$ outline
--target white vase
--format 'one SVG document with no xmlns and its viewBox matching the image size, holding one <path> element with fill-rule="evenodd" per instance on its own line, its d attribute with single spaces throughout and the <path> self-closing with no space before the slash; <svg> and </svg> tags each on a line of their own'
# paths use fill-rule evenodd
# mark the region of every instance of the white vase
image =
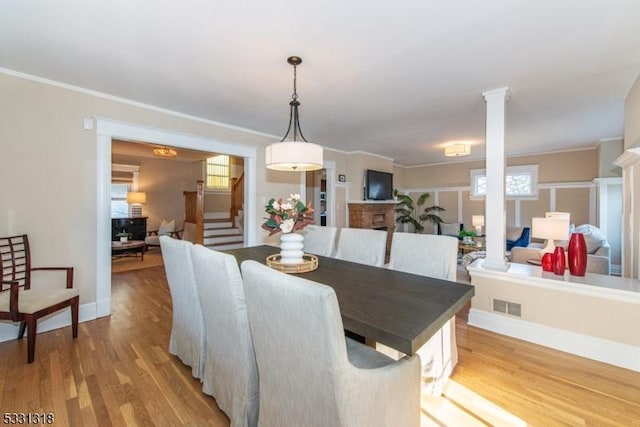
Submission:
<svg viewBox="0 0 640 427">
<path fill-rule="evenodd" d="M 281 233 L 280 238 L 281 243 L 280 248 L 281 248 L 280 255 L 281 257 L 280 262 L 283 264 L 299 264 L 304 261 L 303 256 L 304 255 L 303 248 L 303 244 L 304 236 L 296 233 Z"/>
</svg>

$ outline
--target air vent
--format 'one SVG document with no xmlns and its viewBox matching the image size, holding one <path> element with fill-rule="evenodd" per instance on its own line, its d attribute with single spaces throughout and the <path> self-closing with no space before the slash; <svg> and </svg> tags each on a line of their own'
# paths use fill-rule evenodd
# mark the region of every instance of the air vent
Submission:
<svg viewBox="0 0 640 427">
<path fill-rule="evenodd" d="M 493 302 L 493 311 L 501 312 L 506 314 L 507 312 L 507 303 L 506 301 L 494 299 Z"/>
<path fill-rule="evenodd" d="M 518 317 L 522 316 L 521 304 L 512 302 L 504 301 L 506 300 L 493 299 L 493 311 L 502 313 Z"/>
<path fill-rule="evenodd" d="M 507 314 L 519 317 L 521 317 L 521 304 L 517 303 L 507 302 Z"/>
</svg>

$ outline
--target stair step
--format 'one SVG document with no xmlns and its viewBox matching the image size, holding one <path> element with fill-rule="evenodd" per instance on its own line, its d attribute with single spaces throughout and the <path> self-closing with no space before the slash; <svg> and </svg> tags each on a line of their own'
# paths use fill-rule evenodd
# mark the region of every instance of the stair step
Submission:
<svg viewBox="0 0 640 427">
<path fill-rule="evenodd" d="M 223 228 L 205 229 L 204 232 L 204 237 L 214 237 L 223 236 L 236 235 L 241 236 L 244 234 L 238 228 L 227 227 Z"/>
<path fill-rule="evenodd" d="M 223 220 L 225 221 L 221 221 L 209 222 L 205 221 L 203 225 L 204 229 L 207 230 L 223 228 L 232 228 L 233 224 L 231 220 Z"/>
<path fill-rule="evenodd" d="M 204 237 L 204 241 L 205 245 L 211 244 L 231 242 L 243 242 L 243 235 L 235 234 L 231 235 L 220 236 L 208 237 Z"/>
<path fill-rule="evenodd" d="M 236 249 L 244 247 L 244 242 L 240 241 L 241 242 L 230 242 L 214 244 L 206 244 L 203 246 L 216 250 L 221 250 Z"/>
</svg>

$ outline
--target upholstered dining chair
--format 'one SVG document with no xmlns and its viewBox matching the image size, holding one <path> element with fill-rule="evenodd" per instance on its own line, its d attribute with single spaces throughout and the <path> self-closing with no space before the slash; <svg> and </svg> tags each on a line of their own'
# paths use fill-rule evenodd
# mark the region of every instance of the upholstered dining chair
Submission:
<svg viewBox="0 0 640 427">
<path fill-rule="evenodd" d="M 191 253 L 192 242 L 174 239 L 168 236 L 160 236 L 160 245 L 172 302 L 173 320 L 169 344 L 169 352 L 179 358 L 183 363 L 192 368 L 192 375 L 196 378 L 202 379 L 206 349 L 205 345 L 204 322 L 194 275 Z"/>
<path fill-rule="evenodd" d="M 308 253 L 329 257 L 334 255 L 337 231 L 337 227 L 309 225 L 302 230 L 301 234 L 304 235 L 304 251 Z"/>
<path fill-rule="evenodd" d="M 385 261 L 387 231 L 379 230 L 352 228 L 341 228 L 339 236 L 336 257 L 343 260 L 376 266 L 383 266 Z"/>
<path fill-rule="evenodd" d="M 362 344 L 345 338 L 336 294 L 331 287 L 273 270 L 255 261 L 245 261 L 241 265 L 250 324 L 258 369 L 260 402 L 259 423 L 260 427 L 283 426 L 418 426 L 420 422 L 420 363 L 418 357 L 412 356 L 395 361 Z"/>
<path fill-rule="evenodd" d="M 204 368 L 203 393 L 214 396 L 219 407 L 227 414 L 233 427 L 252 427 L 257 425 L 259 404 L 258 387 L 258 375 L 246 306 L 242 279 L 236 259 L 231 255 L 209 249 L 200 245 L 195 245 L 191 249 L 196 283 L 199 292 L 201 308 L 204 316 L 206 343 L 206 360 Z"/>
<path fill-rule="evenodd" d="M 395 270 L 456 282 L 458 243 L 458 239 L 451 236 L 408 233 L 395 232 L 393 236 L 389 263 L 388 267 Z M 422 364 L 422 391 L 427 394 L 440 395 L 458 360 L 454 315 L 447 323 L 431 337 L 429 341 L 418 350 Z"/>
<path fill-rule="evenodd" d="M 77 338 L 78 330 L 79 291 L 73 288 L 73 267 L 32 267 L 29 242 L 27 235 L 0 237 L 0 319 L 20 322 L 18 339 L 22 339 L 26 328 L 27 334 L 27 360 L 29 364 L 34 361 L 38 319 L 70 306 L 73 338 Z M 65 273 L 66 284 L 64 288 L 50 286 L 32 287 L 31 273 L 35 271 L 45 271 L 50 272 L 57 271 Z"/>
</svg>

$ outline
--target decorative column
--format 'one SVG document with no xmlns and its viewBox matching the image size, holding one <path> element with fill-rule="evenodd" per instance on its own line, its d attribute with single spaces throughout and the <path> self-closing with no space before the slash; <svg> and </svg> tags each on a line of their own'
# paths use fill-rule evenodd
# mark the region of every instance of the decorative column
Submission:
<svg viewBox="0 0 640 427">
<path fill-rule="evenodd" d="M 486 257 L 484 263 L 484 268 L 493 270 L 506 271 L 508 267 L 505 257 L 506 241 L 505 178 L 505 105 L 510 97 L 510 90 L 508 86 L 483 93 L 487 106 L 486 115 L 486 166 L 487 188 L 485 201 Z"/>
</svg>

